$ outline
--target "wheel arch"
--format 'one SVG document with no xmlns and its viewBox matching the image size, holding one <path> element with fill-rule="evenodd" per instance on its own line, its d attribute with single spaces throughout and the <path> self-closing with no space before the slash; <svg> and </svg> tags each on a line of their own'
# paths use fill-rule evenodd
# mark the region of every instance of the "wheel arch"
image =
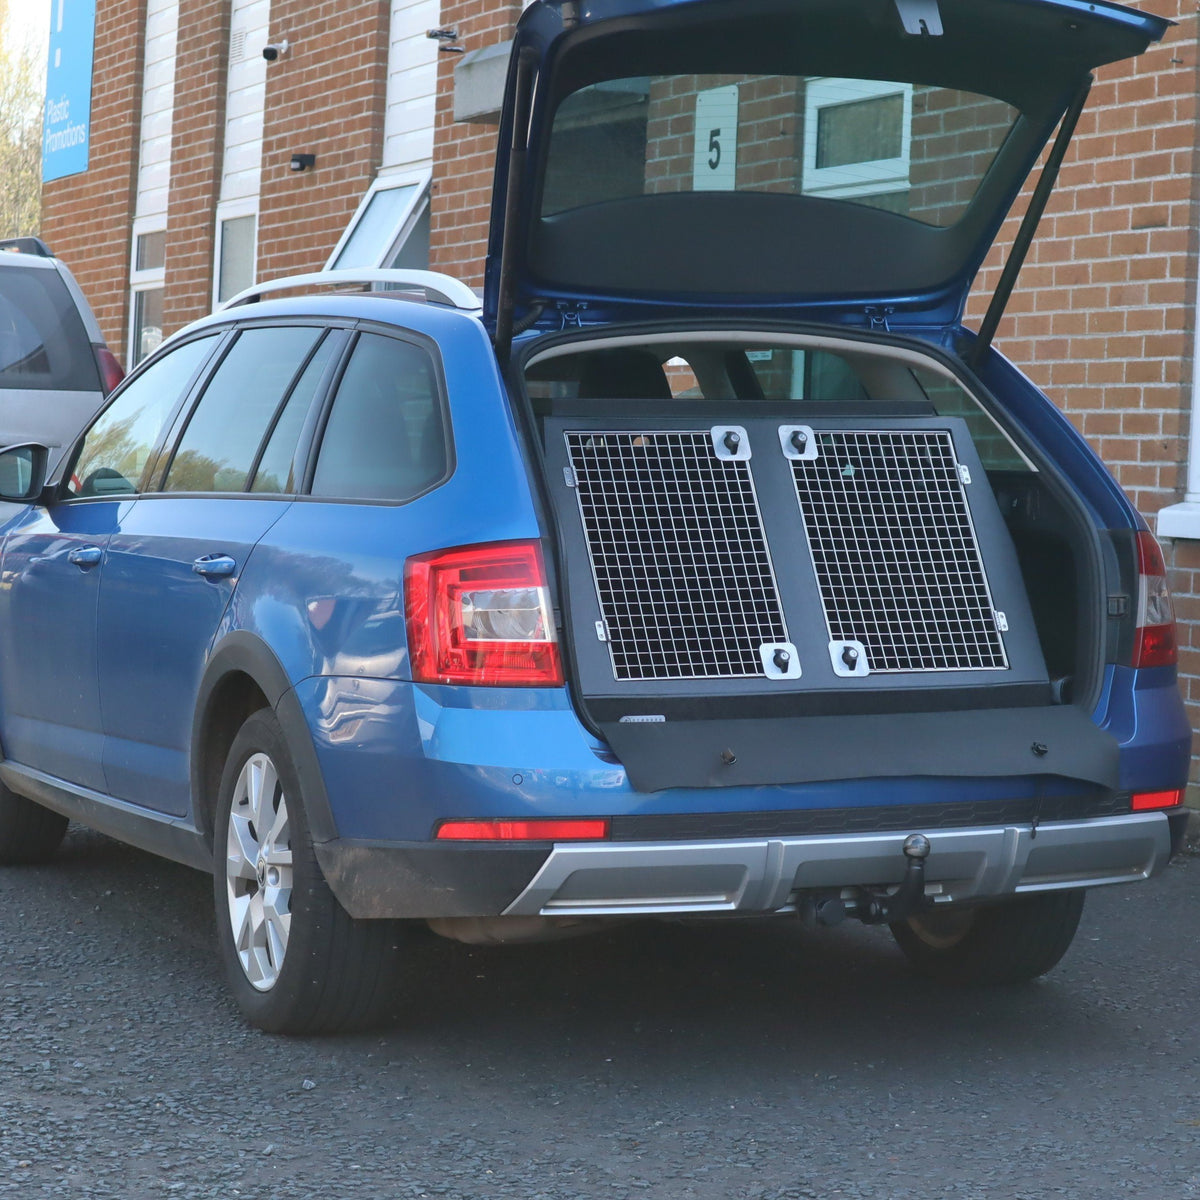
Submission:
<svg viewBox="0 0 1200 1200">
<path fill-rule="evenodd" d="M 238 731 L 251 714 L 266 706 L 273 710 L 282 727 L 301 783 L 303 802 L 314 842 L 326 841 L 337 835 L 310 730 L 287 673 L 270 647 L 253 634 L 237 630 L 221 641 L 209 659 L 197 696 L 191 742 L 190 777 L 194 824 L 212 846 L 217 796 L 226 758 Z"/>
</svg>

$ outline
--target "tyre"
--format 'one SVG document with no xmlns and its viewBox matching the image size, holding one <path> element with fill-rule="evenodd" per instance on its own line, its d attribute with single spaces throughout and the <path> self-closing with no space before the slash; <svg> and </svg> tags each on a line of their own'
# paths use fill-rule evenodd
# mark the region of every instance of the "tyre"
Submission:
<svg viewBox="0 0 1200 1200">
<path fill-rule="evenodd" d="M 904 954 L 918 973 L 943 982 L 982 985 L 1020 984 L 1047 973 L 1061 960 L 1074 938 L 1083 908 L 1085 891 L 1077 890 L 1025 896 L 1009 901 L 924 914 L 892 925 L 890 929 Z"/>
<path fill-rule="evenodd" d="M 334 1032 L 369 1027 L 386 1017 L 394 997 L 397 923 L 353 920 L 342 908 L 327 885 L 315 857 L 298 777 L 281 728 L 274 714 L 266 708 L 248 718 L 231 746 L 220 784 L 214 842 L 214 885 L 219 953 L 238 1004 L 249 1021 L 266 1032 L 292 1034 Z"/>
<path fill-rule="evenodd" d="M 0 783 L 0 865 L 27 865 L 45 862 L 51 858 L 61 843 L 68 826 L 67 818 L 17 794 Z"/>
</svg>

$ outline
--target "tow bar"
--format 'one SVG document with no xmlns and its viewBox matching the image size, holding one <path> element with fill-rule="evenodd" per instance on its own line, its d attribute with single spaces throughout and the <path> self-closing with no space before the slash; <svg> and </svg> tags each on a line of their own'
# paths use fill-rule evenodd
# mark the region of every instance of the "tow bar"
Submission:
<svg viewBox="0 0 1200 1200">
<path fill-rule="evenodd" d="M 925 862 L 931 851 L 931 842 L 924 834 L 910 834 L 903 842 L 902 849 L 907 861 L 905 874 L 897 890 L 889 895 L 870 892 L 863 888 L 857 897 L 848 901 L 838 897 L 827 896 L 814 899 L 807 918 L 821 925 L 836 925 L 851 914 L 867 925 L 897 922 L 925 911 L 933 906 L 933 901 L 925 895 Z"/>
</svg>

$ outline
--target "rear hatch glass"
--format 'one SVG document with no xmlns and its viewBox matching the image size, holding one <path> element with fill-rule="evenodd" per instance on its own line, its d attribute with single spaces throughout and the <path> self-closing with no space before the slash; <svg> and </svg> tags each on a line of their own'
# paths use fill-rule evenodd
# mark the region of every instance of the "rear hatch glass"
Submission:
<svg viewBox="0 0 1200 1200">
<path fill-rule="evenodd" d="M 0 389 L 87 391 L 99 391 L 101 386 L 89 338 L 67 287 L 54 270 L 42 268 L 6 267 L 0 270 Z"/>
<path fill-rule="evenodd" d="M 1018 110 L 1004 101 L 962 90 L 885 80 L 774 75 L 667 75 L 602 81 L 570 94 L 555 112 L 541 206 L 543 217 L 594 204 L 644 196 L 703 191 L 777 193 L 814 196 L 893 212 L 929 226 L 948 227 L 959 220 L 1016 120 Z"/>
</svg>

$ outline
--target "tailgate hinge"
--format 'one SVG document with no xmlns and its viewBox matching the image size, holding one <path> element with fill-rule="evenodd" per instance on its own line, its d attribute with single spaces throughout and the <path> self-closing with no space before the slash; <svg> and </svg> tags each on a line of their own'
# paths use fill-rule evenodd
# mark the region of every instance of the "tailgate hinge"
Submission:
<svg viewBox="0 0 1200 1200">
<path fill-rule="evenodd" d="M 883 307 L 869 306 L 863 310 L 869 321 L 870 329 L 881 329 L 885 332 L 890 332 L 889 318 L 895 311 L 894 307 L 890 306 Z"/>
<path fill-rule="evenodd" d="M 558 308 L 560 312 L 561 324 L 560 329 L 566 329 L 570 327 L 581 328 L 585 324 L 583 314 L 587 307 L 587 302 L 577 302 L 573 303 L 559 302 Z"/>
</svg>

